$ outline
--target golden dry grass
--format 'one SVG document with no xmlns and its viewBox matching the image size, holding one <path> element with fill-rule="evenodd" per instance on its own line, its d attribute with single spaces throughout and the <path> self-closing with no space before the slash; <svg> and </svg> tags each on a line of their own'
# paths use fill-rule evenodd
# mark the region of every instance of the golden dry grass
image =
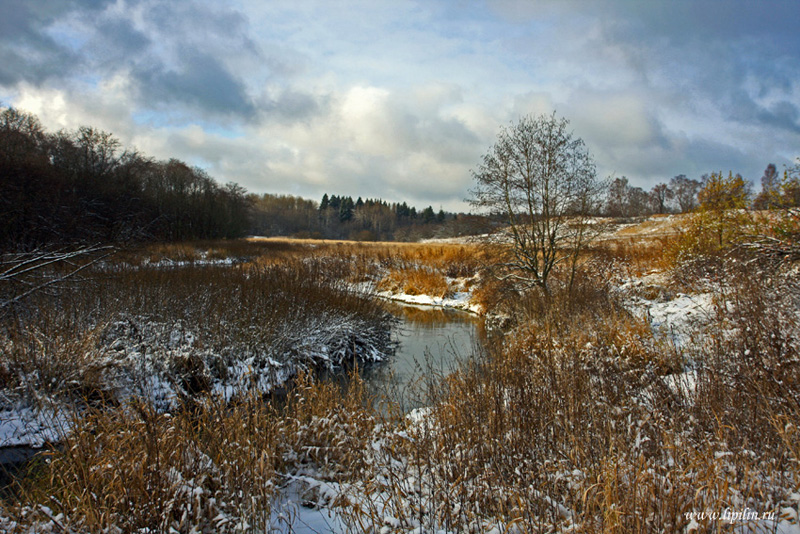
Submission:
<svg viewBox="0 0 800 534">
<path fill-rule="evenodd" d="M 695 345 L 689 355 L 654 335 L 645 322 L 628 314 L 606 293 L 583 287 L 577 300 L 575 295 L 531 296 L 516 300 L 523 308 L 517 328 L 485 356 L 428 389 L 435 400 L 423 423 L 409 424 L 374 456 L 365 489 L 386 496 L 385 506 L 351 511 L 367 525 L 383 525 L 388 507 L 402 528 L 504 530 L 513 525 L 521 532 L 549 532 L 569 530 L 588 533 L 679 532 L 689 526 L 688 512 L 750 506 L 766 512 L 797 504 L 792 497 L 800 478 L 796 422 L 800 416 L 800 370 L 797 366 L 796 344 L 785 337 L 798 326 L 786 307 L 777 305 L 783 292 L 768 276 L 754 281 L 747 273 L 729 272 L 738 303 L 718 319 L 718 329 L 733 327 L 730 336 Z M 714 532 L 724 525 L 709 518 L 698 521 L 700 532 Z M 693 379 L 671 373 L 684 370 L 684 357 L 694 358 Z"/>
<path fill-rule="evenodd" d="M 312 466 L 328 476 L 342 480 L 363 467 L 363 458 L 375 421 L 365 406 L 370 405 L 361 382 L 356 375 L 345 392 L 336 386 L 314 381 L 310 376 L 301 373 L 283 408 L 275 408 L 255 393 L 231 403 L 216 397 L 202 398 L 172 414 L 159 413 L 145 403 L 137 402 L 116 409 L 95 410 L 80 417 L 61 445 L 49 452 L 47 462 L 32 465 L 29 476 L 16 488 L 21 503 L 9 511 L 19 513 L 19 533 L 32 521 L 57 517 L 60 530 L 95 532 L 115 531 L 182 532 L 264 532 L 271 528 L 271 507 L 277 489 L 282 481 L 279 474 Z M 45 503 L 49 512 L 24 508 L 24 504 Z"/>
<path fill-rule="evenodd" d="M 415 267 L 410 268 L 390 269 L 387 275 L 382 278 L 375 287 L 379 291 L 389 291 L 393 293 L 404 293 L 410 295 L 428 295 L 441 298 L 450 296 L 452 292 L 445 277 L 441 274 L 425 268 Z"/>
<path fill-rule="evenodd" d="M 302 375 L 282 411 L 245 399 L 233 405 L 209 399 L 171 418 L 144 410 L 102 412 L 79 423 L 70 445 L 26 485 L 28 503 L 47 503 L 54 495 L 75 526 L 92 525 L 91 531 L 121 521 L 125 528 L 182 529 L 176 513 L 212 530 L 210 501 L 189 499 L 174 479 L 155 474 L 142 459 L 158 462 L 216 499 L 263 523 L 276 473 L 312 469 L 348 489 L 337 503 L 358 531 L 486 531 L 551 532 L 618 533 L 681 532 L 690 524 L 685 513 L 737 506 L 758 506 L 763 512 L 798 505 L 792 496 L 800 483 L 800 367 L 798 361 L 796 300 L 800 295 L 796 282 L 723 261 L 719 275 L 726 283 L 719 301 L 727 301 L 707 332 L 681 347 L 655 335 L 646 322 L 627 313 L 612 290 L 611 278 L 672 270 L 682 257 L 663 253 L 681 245 L 673 235 L 625 235 L 598 243 L 582 257 L 574 285 L 556 284 L 548 295 L 488 278 L 476 292 L 477 301 L 513 316 L 512 329 L 490 342 L 486 353 L 448 377 L 429 383 L 429 397 L 434 400 L 422 422 L 386 419 L 371 410 L 357 379 L 347 394 Z M 447 287 L 450 266 L 467 277 L 487 261 L 486 253 L 468 245 L 369 243 L 272 240 L 243 272 L 269 270 L 287 254 L 294 258 L 313 253 L 340 277 L 384 273 L 387 287 L 433 294 Z M 233 490 L 241 481 L 256 499 L 244 504 Z M 724 524 L 700 520 L 699 532 L 724 531 Z M 260 319 L 253 312 L 241 319 L 244 326 Z M 289 277 L 282 284 L 285 289 L 303 280 Z M 201 278 L 191 278 L 180 283 L 192 288 Z M 562 282 L 569 273 L 558 272 L 555 279 Z"/>
</svg>

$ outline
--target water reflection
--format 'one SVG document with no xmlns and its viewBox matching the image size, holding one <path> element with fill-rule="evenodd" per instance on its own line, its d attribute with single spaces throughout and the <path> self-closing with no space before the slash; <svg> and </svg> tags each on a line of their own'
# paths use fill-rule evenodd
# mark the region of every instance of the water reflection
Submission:
<svg viewBox="0 0 800 534">
<path fill-rule="evenodd" d="M 482 320 L 467 312 L 418 306 L 387 303 L 387 309 L 400 320 L 393 332 L 393 338 L 397 345 L 395 355 L 387 361 L 364 368 L 362 375 L 373 393 L 377 395 L 381 404 L 396 403 L 401 410 L 406 411 L 426 404 L 430 394 L 441 387 L 443 378 L 455 370 L 460 363 L 472 357 L 477 351 L 477 344 L 483 343 L 485 339 Z"/>
</svg>

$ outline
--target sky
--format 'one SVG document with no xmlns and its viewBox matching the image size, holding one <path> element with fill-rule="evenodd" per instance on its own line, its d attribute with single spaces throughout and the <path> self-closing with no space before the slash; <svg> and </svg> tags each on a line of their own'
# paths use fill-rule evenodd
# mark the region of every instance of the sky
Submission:
<svg viewBox="0 0 800 534">
<path fill-rule="evenodd" d="M 740 173 L 758 185 L 766 165 L 791 166 L 800 154 L 800 4 L 797 0 L 480 0 L 307 0 L 113 0 L 0 0 L 0 104 L 35 113 L 50 131 L 90 125 L 112 133 L 125 145 L 157 159 L 177 158 L 204 169 L 219 182 L 235 181 L 255 193 L 291 194 L 319 200 L 323 193 L 375 198 L 467 212 L 473 171 L 493 144 L 500 129 L 527 115 L 552 114 L 568 119 L 574 135 L 584 140 L 597 165 L 598 178 L 626 176 L 631 184 L 648 189 L 681 173 L 693 178 L 716 171 Z"/>
</svg>

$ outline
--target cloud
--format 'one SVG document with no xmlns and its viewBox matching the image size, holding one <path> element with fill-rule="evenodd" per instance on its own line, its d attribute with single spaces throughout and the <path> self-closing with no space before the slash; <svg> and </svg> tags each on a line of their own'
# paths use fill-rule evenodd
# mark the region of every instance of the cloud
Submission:
<svg viewBox="0 0 800 534">
<path fill-rule="evenodd" d="M 16 2 L 4 0 L 0 3 L 0 11 L 3 15 L 0 19 L 0 56 L 3 60 L 0 64 L 0 84 L 7 85 L 25 81 L 40 83 L 50 78 L 64 76 L 74 71 L 80 60 L 80 56 L 67 47 L 60 44 L 44 30 L 64 13 L 65 9 L 61 3 L 53 1 L 40 4 Z"/>
<path fill-rule="evenodd" d="M 234 180 L 257 192 L 284 192 L 319 198 L 323 192 L 382 197 L 460 209 L 471 183 L 470 170 L 494 141 L 499 128 L 523 115 L 555 112 L 566 117 L 596 157 L 601 175 L 613 172 L 647 188 L 681 173 L 693 176 L 719 169 L 759 176 L 767 162 L 790 162 L 800 143 L 800 38 L 795 31 L 800 15 L 792 2 L 766 1 L 653 2 L 556 0 L 429 3 L 419 0 L 322 2 L 236 2 L 141 0 L 0 2 L 4 16 L 0 22 L 0 96 L 38 114 L 50 129 L 91 124 L 118 134 L 122 141 L 158 158 L 175 157 L 203 166 L 220 181 Z"/>
<path fill-rule="evenodd" d="M 163 65 L 136 68 L 131 72 L 136 81 L 139 100 L 146 102 L 157 102 L 156 109 L 169 107 L 177 103 L 214 113 L 227 114 L 237 114 L 244 117 L 255 114 L 255 108 L 241 80 L 226 69 L 216 58 L 200 52 L 189 51 L 181 59 L 181 67 L 176 70 L 167 69 Z"/>
</svg>

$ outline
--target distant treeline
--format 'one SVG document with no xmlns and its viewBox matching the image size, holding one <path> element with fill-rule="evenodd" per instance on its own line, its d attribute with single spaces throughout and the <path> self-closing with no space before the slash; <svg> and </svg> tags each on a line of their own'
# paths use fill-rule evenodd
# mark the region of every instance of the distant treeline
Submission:
<svg viewBox="0 0 800 534">
<path fill-rule="evenodd" d="M 72 131 L 46 132 L 36 116 L 11 108 L 0 109 L 0 251 L 24 251 L 51 245 L 233 238 L 251 234 L 259 235 L 368 240 L 393 240 L 410 241 L 424 238 L 466 235 L 485 232 L 494 219 L 480 216 L 449 213 L 429 206 L 419 211 L 405 203 L 391 203 L 377 199 L 325 194 L 319 202 L 289 195 L 251 194 L 234 182 L 221 186 L 203 170 L 175 159 L 160 162 L 125 147 L 110 134 L 88 126 Z M 698 207 L 698 193 L 709 185 L 712 174 L 695 181 L 681 174 L 649 191 L 630 185 L 625 177 L 608 180 L 591 213 L 615 217 L 635 217 L 659 213 L 689 212 Z M 800 164 L 780 175 L 771 163 L 763 173 L 761 194 L 753 198 L 751 184 L 737 175 L 747 204 L 757 209 L 800 206 Z"/>
<path fill-rule="evenodd" d="M 446 237 L 476 233 L 485 225 L 484 218 L 446 212 L 441 208 L 436 212 L 431 205 L 420 211 L 406 203 L 389 203 L 380 199 L 366 199 L 324 194 L 320 202 L 293 196 L 265 194 L 261 196 L 251 195 L 253 210 L 252 228 L 254 234 L 337 239 L 350 239 L 362 241 L 395 240 L 403 241 L 434 237 Z"/>
<path fill-rule="evenodd" d="M 177 240 L 234 237 L 244 235 L 249 229 L 248 200 L 244 189 L 233 183 L 220 186 L 202 170 L 177 160 L 157 161 L 132 150 L 125 150 L 111 134 L 89 127 L 82 127 L 75 131 L 46 132 L 36 117 L 11 108 L 0 110 L 0 247 L 5 250 L 28 250 L 55 244 L 104 243 L 144 240 Z"/>
<path fill-rule="evenodd" d="M 480 218 L 457 215 L 428 207 L 420 212 L 404 203 L 390 204 L 381 200 L 324 195 L 320 203 L 292 196 L 248 194 L 244 188 L 234 183 L 221 186 L 203 170 L 175 159 L 159 161 L 122 146 L 112 134 L 90 127 L 81 127 L 74 131 L 46 132 L 36 116 L 13 108 L 0 109 L 0 251 L 25 251 L 54 245 L 233 238 L 250 234 L 333 238 L 410 240 L 437 235 L 456 235 L 475 231 Z"/>
<path fill-rule="evenodd" d="M 625 177 L 609 180 L 605 194 L 605 199 L 599 214 L 615 217 L 637 217 L 655 214 L 691 212 L 697 208 L 704 193 L 707 197 L 718 185 L 719 180 L 723 179 L 722 172 L 701 175 L 699 180 L 688 178 L 684 175 L 675 176 L 667 183 L 659 183 L 648 192 L 639 187 L 631 186 Z M 729 173 L 729 177 L 724 181 L 732 188 L 730 194 L 737 197 L 736 205 L 759 210 L 778 208 L 791 208 L 800 206 L 800 163 L 779 173 L 775 164 L 769 163 L 761 178 L 761 191 L 756 195 L 753 191 L 753 184 L 738 174 Z"/>
</svg>

